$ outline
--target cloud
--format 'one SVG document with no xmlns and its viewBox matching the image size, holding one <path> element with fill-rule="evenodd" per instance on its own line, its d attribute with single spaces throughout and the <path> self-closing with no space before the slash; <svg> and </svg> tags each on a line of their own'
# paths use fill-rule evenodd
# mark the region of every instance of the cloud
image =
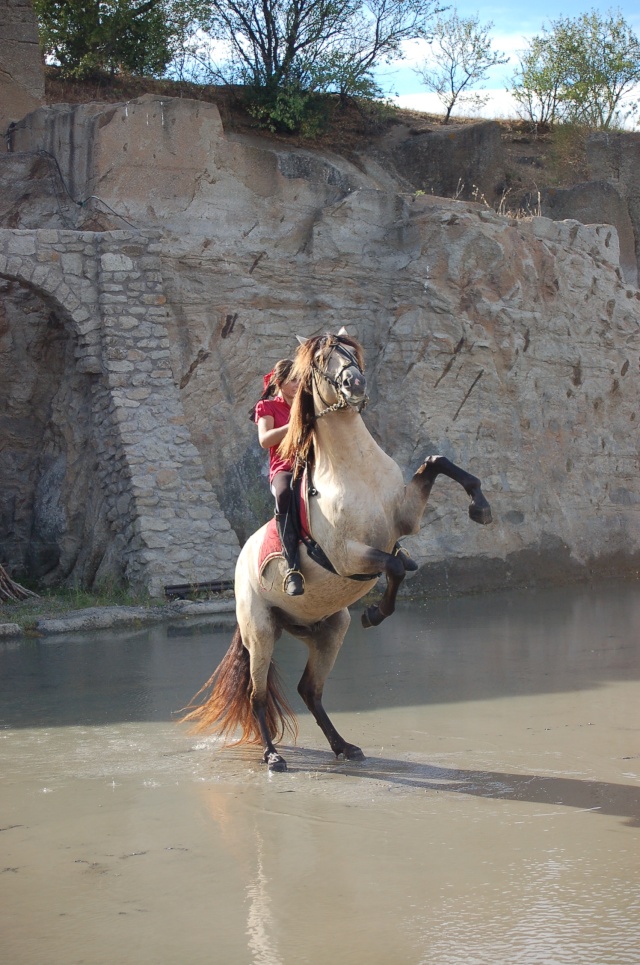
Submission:
<svg viewBox="0 0 640 965">
<path fill-rule="evenodd" d="M 505 89 L 489 89 L 479 92 L 488 97 L 486 104 L 479 110 L 463 103 L 454 107 L 454 116 L 465 117 L 480 117 L 490 119 L 514 118 L 518 116 L 514 99 Z M 427 91 L 423 92 L 403 94 L 392 98 L 392 102 L 403 108 L 427 113 L 444 115 L 445 111 L 442 104 L 436 95 Z"/>
</svg>

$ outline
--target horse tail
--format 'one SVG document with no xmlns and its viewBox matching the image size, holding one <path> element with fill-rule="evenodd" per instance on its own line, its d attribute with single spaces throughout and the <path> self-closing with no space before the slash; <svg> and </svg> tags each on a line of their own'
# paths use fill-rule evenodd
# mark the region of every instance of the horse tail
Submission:
<svg viewBox="0 0 640 965">
<path fill-rule="evenodd" d="M 249 653 L 243 643 L 241 632 L 237 625 L 228 651 L 210 678 L 192 699 L 180 721 L 192 723 L 192 733 L 213 732 L 223 739 L 226 744 L 261 743 L 262 737 L 251 701 L 252 689 Z M 298 729 L 294 712 L 284 696 L 281 682 L 274 661 L 271 660 L 267 676 L 266 720 L 267 728 L 274 742 L 280 742 L 288 731 L 296 741 Z M 235 741 L 228 740 L 238 729 L 242 735 Z M 209 692 L 201 704 L 194 703 Z"/>
</svg>

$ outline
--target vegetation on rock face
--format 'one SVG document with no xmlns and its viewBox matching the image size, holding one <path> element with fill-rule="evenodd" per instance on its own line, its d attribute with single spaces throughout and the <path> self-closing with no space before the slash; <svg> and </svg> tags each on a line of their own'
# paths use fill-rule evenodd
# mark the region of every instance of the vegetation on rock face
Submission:
<svg viewBox="0 0 640 965">
<path fill-rule="evenodd" d="M 326 125 L 326 94 L 372 100 L 384 95 L 376 72 L 382 63 L 401 58 L 405 41 L 420 38 L 430 41 L 431 57 L 417 72 L 426 86 L 442 98 L 447 123 L 455 104 L 465 99 L 483 101 L 479 89 L 490 68 L 507 60 L 493 49 L 489 36 L 490 24 L 482 25 L 477 17 L 442 16 L 436 0 L 99 0 L 34 0 L 44 51 L 66 78 L 88 78 L 98 73 L 174 78 L 183 81 L 244 87 L 249 99 L 248 109 L 259 125 L 273 132 L 299 132 L 312 137 Z M 511 88 L 525 118 L 535 124 L 571 123 L 607 130 L 638 114 L 640 107 L 628 97 L 640 80 L 640 42 L 620 13 L 592 11 L 573 18 L 561 17 L 547 25 L 522 54 Z"/>
<path fill-rule="evenodd" d="M 402 42 L 424 36 L 436 8 L 436 0 L 209 0 L 198 4 L 198 21 L 202 30 L 217 43 L 217 57 L 203 46 L 196 54 L 200 77 L 210 81 L 244 85 L 251 91 L 253 116 L 267 129 L 297 131 L 318 129 L 322 122 L 322 102 L 317 95 L 336 92 L 342 99 L 353 96 L 371 98 L 384 94 L 373 73 L 382 61 L 402 56 Z"/>
<path fill-rule="evenodd" d="M 526 117 L 535 123 L 552 124 L 563 121 L 592 128 L 607 129 L 617 126 L 638 113 L 639 103 L 625 103 L 625 99 L 640 81 L 640 42 L 620 13 L 609 12 L 606 16 L 594 10 L 574 18 L 559 18 L 543 29 L 543 33 L 533 38 L 528 49 L 521 54 L 520 65 L 514 78 L 513 92 Z"/>
<path fill-rule="evenodd" d="M 482 106 L 486 101 L 476 88 L 486 80 L 489 68 L 507 63 L 508 58 L 493 50 L 489 34 L 493 25 L 490 21 L 482 26 L 478 16 L 465 18 L 461 17 L 455 12 L 447 18 L 438 15 L 430 41 L 431 57 L 415 71 L 427 89 L 436 93 L 446 111 L 443 123 L 448 124 L 454 106 L 464 102 Z"/>
<path fill-rule="evenodd" d="M 90 77 L 96 70 L 154 76 L 169 72 L 170 76 L 210 83 L 240 84 L 251 91 L 253 116 L 269 130 L 318 130 L 324 110 L 318 94 L 333 92 L 344 98 L 352 96 L 375 98 L 384 94 L 374 76 L 374 70 L 384 60 L 401 57 L 403 41 L 424 36 L 437 7 L 436 0 L 109 0 L 87 4 L 78 0 L 34 0 L 43 49 L 60 67 L 65 77 Z"/>
</svg>

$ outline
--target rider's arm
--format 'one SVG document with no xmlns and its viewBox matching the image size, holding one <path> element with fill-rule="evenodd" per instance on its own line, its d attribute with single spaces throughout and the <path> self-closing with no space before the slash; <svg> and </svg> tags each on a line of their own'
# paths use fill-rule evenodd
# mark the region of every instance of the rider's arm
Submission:
<svg viewBox="0 0 640 965">
<path fill-rule="evenodd" d="M 274 420 L 272 416 L 263 416 L 257 421 L 259 442 L 262 448 L 268 449 L 278 445 L 282 440 L 286 434 L 288 426 L 274 428 Z"/>
</svg>

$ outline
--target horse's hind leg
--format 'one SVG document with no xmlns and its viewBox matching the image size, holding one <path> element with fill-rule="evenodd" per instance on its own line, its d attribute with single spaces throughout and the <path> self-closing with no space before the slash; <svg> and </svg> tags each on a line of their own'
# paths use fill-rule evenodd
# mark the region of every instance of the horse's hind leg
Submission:
<svg viewBox="0 0 640 965">
<path fill-rule="evenodd" d="M 272 659 L 273 650 L 280 633 L 271 616 L 257 608 L 253 609 L 249 617 L 243 612 L 243 607 L 238 605 L 238 615 L 244 645 L 249 652 L 251 689 L 249 698 L 252 712 L 259 731 L 263 747 L 263 759 L 268 765 L 270 771 L 286 771 L 287 767 L 286 762 L 276 749 L 274 742 L 278 737 L 277 730 L 283 736 L 287 719 L 293 715 L 281 693 Z"/>
<path fill-rule="evenodd" d="M 350 622 L 349 611 L 345 608 L 310 628 L 307 634 L 296 633 L 309 649 L 309 657 L 302 677 L 298 686 L 298 692 L 318 724 L 335 754 L 350 760 L 361 760 L 365 758 L 361 748 L 348 742 L 339 734 L 325 710 L 322 701 L 324 684 L 334 664 Z"/>
<path fill-rule="evenodd" d="M 470 497 L 469 516 L 475 522 L 485 525 L 491 523 L 492 517 L 490 505 L 482 491 L 479 479 L 456 465 L 444 456 L 429 456 L 417 472 L 414 478 L 421 477 L 422 487 L 427 487 L 429 492 L 437 476 L 443 474 L 460 484 Z"/>
</svg>

